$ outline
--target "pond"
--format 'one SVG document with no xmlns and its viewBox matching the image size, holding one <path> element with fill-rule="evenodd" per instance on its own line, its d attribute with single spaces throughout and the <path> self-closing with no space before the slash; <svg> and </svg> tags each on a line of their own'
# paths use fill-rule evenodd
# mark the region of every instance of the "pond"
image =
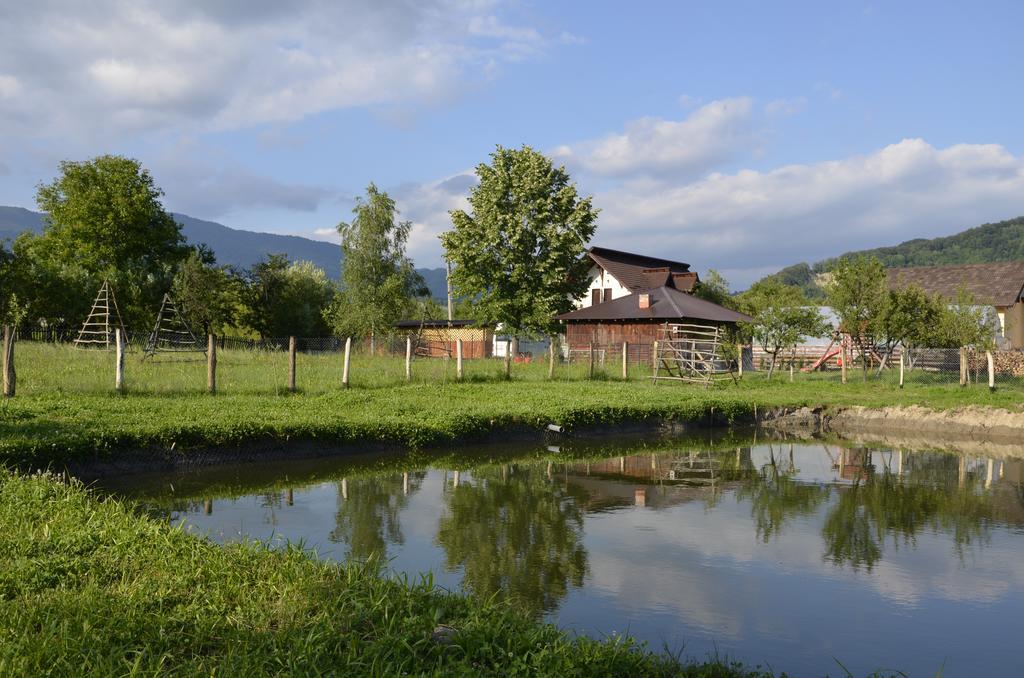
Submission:
<svg viewBox="0 0 1024 678">
<path fill-rule="evenodd" d="M 671 439 L 602 441 L 558 447 L 495 448 L 443 456 L 353 457 L 257 464 L 165 476 L 104 481 L 103 489 L 139 500 L 144 509 L 221 543 L 250 537 L 275 543 L 300 542 L 326 559 L 383 555 L 391 572 L 415 576 L 429 571 L 438 586 L 479 596 L 500 595 L 570 631 L 600 637 L 626 632 L 661 649 L 700 659 L 714 653 L 796 675 L 862 675 L 878 669 L 901 671 L 909 675 L 1012 675 L 1019 671 L 1019 621 L 1024 618 L 1024 460 L 856 446 L 822 441 L 757 441 L 735 437 L 722 440 Z"/>
</svg>

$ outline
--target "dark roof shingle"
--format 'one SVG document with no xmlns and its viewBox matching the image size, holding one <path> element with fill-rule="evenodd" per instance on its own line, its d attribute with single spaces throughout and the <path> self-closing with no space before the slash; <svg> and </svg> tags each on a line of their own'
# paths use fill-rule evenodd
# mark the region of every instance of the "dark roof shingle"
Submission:
<svg viewBox="0 0 1024 678">
<path fill-rule="evenodd" d="M 965 289 L 978 303 L 996 306 L 1011 306 L 1019 300 L 1024 286 L 1024 261 L 898 268 L 887 269 L 888 284 L 891 289 L 915 284 L 930 294 L 938 294 L 948 300 L 956 299 L 960 288 Z"/>
<path fill-rule="evenodd" d="M 595 263 L 614 277 L 618 282 L 631 291 L 636 291 L 664 285 L 670 274 L 689 272 L 689 264 L 675 261 L 614 250 L 595 246 L 588 249 L 588 254 Z"/>
<path fill-rule="evenodd" d="M 643 292 L 650 295 L 650 304 L 648 308 L 639 308 L 639 292 L 607 302 L 596 304 L 559 315 L 558 319 L 571 322 L 586 321 L 678 320 L 683 318 L 723 323 L 752 321 L 750 317 L 670 287 L 662 286 Z"/>
</svg>

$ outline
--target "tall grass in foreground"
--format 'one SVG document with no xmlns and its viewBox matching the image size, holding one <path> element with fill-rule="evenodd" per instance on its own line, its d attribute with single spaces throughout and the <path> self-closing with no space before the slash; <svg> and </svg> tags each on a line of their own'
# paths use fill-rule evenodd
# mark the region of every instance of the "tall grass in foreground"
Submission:
<svg viewBox="0 0 1024 678">
<path fill-rule="evenodd" d="M 221 547 L 133 513 L 117 501 L 99 501 L 77 484 L 66 485 L 46 475 L 20 476 L 0 470 L 0 549 L 5 559 L 0 576 L 0 675 L 426 675 L 678 675 L 711 676 L 754 675 L 737 665 L 715 660 L 707 664 L 683 663 L 669 656 L 650 654 L 625 637 L 601 641 L 570 637 L 548 624 L 538 624 L 504 604 L 479 602 L 434 590 L 430 581 L 404 582 L 379 577 L 377 565 L 353 563 L 340 566 L 317 561 L 297 547 L 272 551 L 254 543 Z M 439 623 L 455 628 L 451 644 L 440 643 L 430 636 Z"/>
</svg>

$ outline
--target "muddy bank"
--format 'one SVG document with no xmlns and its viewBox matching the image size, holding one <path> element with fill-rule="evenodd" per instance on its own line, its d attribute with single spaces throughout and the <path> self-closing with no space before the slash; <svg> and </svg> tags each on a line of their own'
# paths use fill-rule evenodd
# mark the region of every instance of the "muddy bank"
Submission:
<svg viewBox="0 0 1024 678">
<path fill-rule="evenodd" d="M 943 412 L 917 406 L 874 409 L 854 406 L 834 408 L 808 408 L 769 411 L 759 417 L 759 425 L 770 430 L 801 436 L 833 435 L 850 441 L 901 447 L 941 449 L 1000 457 L 1024 457 L 1024 413 L 983 407 L 967 407 Z"/>
</svg>

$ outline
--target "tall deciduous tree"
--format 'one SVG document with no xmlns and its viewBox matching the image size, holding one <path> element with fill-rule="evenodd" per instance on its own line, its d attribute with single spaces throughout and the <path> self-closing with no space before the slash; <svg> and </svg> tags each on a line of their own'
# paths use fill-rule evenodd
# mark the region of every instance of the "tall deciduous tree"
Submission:
<svg viewBox="0 0 1024 678">
<path fill-rule="evenodd" d="M 481 164 L 475 169 L 480 182 L 469 195 L 471 214 L 459 209 L 451 212 L 454 228 L 441 236 L 447 257 L 453 268 L 451 280 L 457 295 L 474 299 L 478 320 L 491 323 L 502 323 L 508 332 L 550 333 L 555 327 L 554 315 L 573 309 L 573 300 L 586 292 L 588 264 L 582 257 L 587 243 L 595 232 L 597 214 L 590 197 L 580 198 L 564 167 L 554 167 L 549 159 L 527 146 L 515 150 L 499 147 L 491 155 L 491 164 Z"/>
<path fill-rule="evenodd" d="M 58 261 L 73 261 L 96 279 L 108 278 L 115 282 L 123 310 L 136 321 L 156 311 L 149 308 L 167 288 L 176 265 L 188 255 L 180 227 L 164 209 L 161 201 L 162 193 L 147 170 L 137 160 L 111 155 L 103 155 L 84 162 L 62 161 L 58 178 L 48 184 L 41 184 L 37 190 L 37 204 L 46 214 L 47 223 L 38 251 Z"/>
<path fill-rule="evenodd" d="M 309 262 L 290 263 L 285 255 L 271 255 L 255 265 L 250 273 L 245 293 L 245 306 L 242 319 L 248 326 L 263 337 L 278 337 L 293 336 L 316 337 L 324 336 L 329 332 L 324 315 L 335 299 L 336 290 L 324 271 Z"/>
<path fill-rule="evenodd" d="M 840 259 L 833 270 L 827 288 L 827 301 L 840 321 L 840 329 L 849 334 L 861 353 L 863 373 L 866 381 L 869 367 L 868 357 L 874 349 L 874 342 L 879 329 L 878 324 L 887 303 L 887 285 L 884 267 L 878 258 L 862 256 Z"/>
<path fill-rule="evenodd" d="M 172 286 L 172 295 L 194 331 L 202 331 L 205 335 L 222 330 L 233 321 L 233 316 L 240 299 L 242 282 L 229 268 L 215 266 L 211 256 L 205 250 L 194 250 L 179 268 L 175 275 Z"/>
<path fill-rule="evenodd" d="M 799 288 L 782 284 L 777 279 L 767 278 L 756 283 L 739 298 L 743 310 L 753 318 L 753 323 L 744 323 L 744 330 L 772 357 L 767 378 L 772 378 L 779 353 L 784 349 L 793 347 L 805 336 L 820 336 L 826 331 L 825 322 L 817 308 L 806 299 Z"/>
<path fill-rule="evenodd" d="M 395 322 L 411 310 L 414 298 L 429 294 L 423 279 L 415 270 L 411 261 L 406 255 L 406 246 L 412 223 L 397 221 L 398 212 L 394 200 L 371 183 L 367 188 L 365 198 L 359 198 L 353 212 L 355 216 L 351 222 L 338 224 L 342 253 L 342 291 L 337 304 L 330 311 L 329 320 L 339 334 L 349 336 L 371 336 L 371 343 L 379 336 L 390 332 Z"/>
</svg>

